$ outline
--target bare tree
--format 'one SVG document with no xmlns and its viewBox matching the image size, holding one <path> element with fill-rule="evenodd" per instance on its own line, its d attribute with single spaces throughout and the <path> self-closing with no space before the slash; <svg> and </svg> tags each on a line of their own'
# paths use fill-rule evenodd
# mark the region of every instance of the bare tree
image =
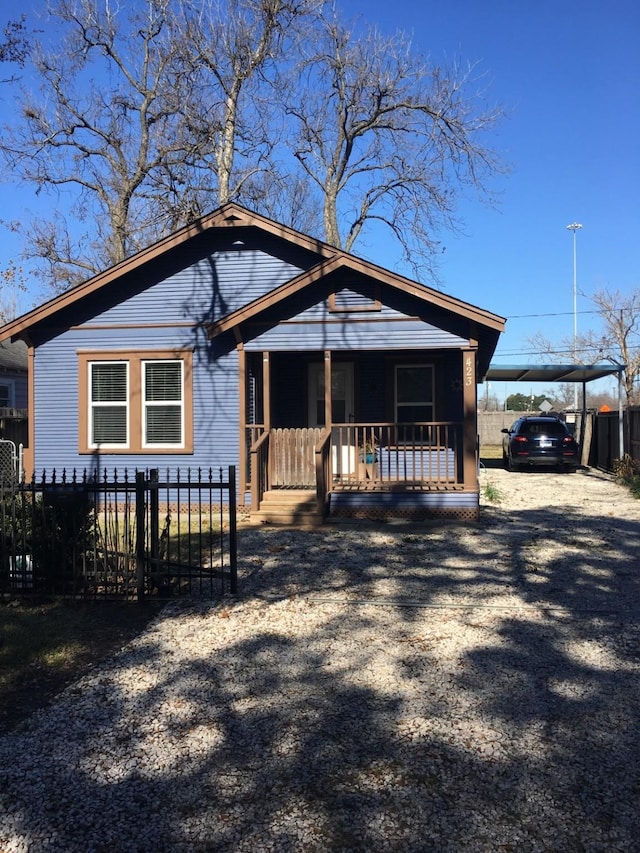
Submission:
<svg viewBox="0 0 640 853">
<path fill-rule="evenodd" d="M 295 47 L 299 21 L 306 18 L 314 0 L 230 0 L 223 4 L 215 0 L 182 0 L 181 44 L 184 49 L 182 58 L 189 70 L 191 98 L 182 106 L 188 115 L 190 131 L 195 138 L 206 140 L 210 156 L 197 165 L 204 170 L 207 184 L 217 183 L 217 202 L 222 205 L 233 198 L 253 197 L 252 182 L 256 175 L 268 168 L 270 155 L 277 141 L 272 114 L 279 106 L 273 85 L 286 51 Z"/>
<path fill-rule="evenodd" d="M 178 190 L 167 206 L 167 188 L 157 182 L 159 169 L 184 161 L 190 144 L 181 130 L 180 91 L 185 84 L 175 60 L 176 53 L 170 34 L 167 0 L 145 0 L 137 5 L 127 20 L 120 9 L 91 0 L 59 0 L 51 12 L 62 32 L 60 48 L 54 53 L 38 48 L 33 61 L 42 86 L 39 96 L 24 92 L 21 97 L 21 121 L 3 133 L 2 151 L 14 176 L 35 187 L 36 191 L 56 189 L 72 198 L 69 212 L 74 220 L 85 223 L 86 233 L 68 228 L 64 213 L 35 224 L 27 240 L 32 255 L 47 264 L 50 279 L 60 287 L 73 284 L 104 267 L 121 260 L 163 232 L 166 207 L 170 208 L 174 225 L 183 208 Z"/>
<path fill-rule="evenodd" d="M 602 333 L 589 332 L 579 337 L 578 344 L 584 360 L 595 361 L 609 360 L 625 366 L 622 376 L 627 405 L 637 405 L 640 401 L 638 382 L 640 375 L 640 290 L 634 290 L 627 294 L 605 288 L 594 293 L 591 297 L 602 323 Z"/>
<path fill-rule="evenodd" d="M 472 68 L 439 68 L 414 54 L 406 37 L 383 38 L 375 30 L 358 37 L 317 11 L 322 0 L 134 0 L 127 6 L 96 0 L 53 0 L 50 14 L 61 35 L 55 52 L 39 47 L 30 54 L 42 89 L 19 96 L 20 120 L 3 130 L 0 149 L 12 179 L 59 195 L 60 205 L 50 219 L 36 221 L 25 235 L 26 254 L 58 289 L 79 282 L 219 204 L 234 199 L 324 238 L 349 251 L 375 220 L 390 228 L 415 268 L 433 259 L 441 227 L 454 227 L 457 196 L 469 188 L 489 199 L 486 182 L 500 167 L 483 140 L 501 113 L 486 108 Z"/>
<path fill-rule="evenodd" d="M 326 241 L 350 251 L 368 224 L 375 220 L 390 229 L 413 267 L 430 262 L 439 248 L 438 235 L 441 228 L 456 226 L 456 201 L 466 187 L 488 198 L 486 180 L 500 168 L 496 157 L 485 144 L 485 136 L 501 116 L 501 110 L 486 108 L 473 67 L 457 64 L 443 69 L 413 51 L 408 38 L 402 33 L 389 38 L 372 29 L 358 37 L 333 18 L 323 20 L 322 29 L 313 41 L 314 50 L 303 62 L 305 84 L 287 106 L 297 125 L 294 154 L 322 199 Z"/>
<path fill-rule="evenodd" d="M 9 21 L 4 28 L 2 34 L 2 40 L 0 40 L 0 63 L 8 63 L 17 65 L 23 67 L 27 59 L 30 47 L 30 41 L 26 23 L 26 17 L 24 14 L 17 20 Z M 14 75 L 8 78 L 0 79 L 0 83 L 15 82 L 16 77 Z"/>
<path fill-rule="evenodd" d="M 640 401 L 638 382 L 640 375 L 640 290 L 634 290 L 627 294 L 605 288 L 594 293 L 590 298 L 602 323 L 602 331 L 589 330 L 577 336 L 575 351 L 577 361 L 584 364 L 597 363 L 605 360 L 625 366 L 622 375 L 623 385 L 627 405 L 637 405 Z M 573 339 L 565 338 L 558 343 L 551 342 L 540 332 L 528 339 L 537 354 L 546 359 L 572 361 L 574 350 Z"/>
<path fill-rule="evenodd" d="M 18 307 L 21 300 L 21 295 L 27 293 L 27 288 L 22 267 L 16 266 L 15 261 L 9 261 L 8 266 L 4 269 L 0 270 L 0 324 L 4 324 L 16 317 L 18 313 Z"/>
</svg>

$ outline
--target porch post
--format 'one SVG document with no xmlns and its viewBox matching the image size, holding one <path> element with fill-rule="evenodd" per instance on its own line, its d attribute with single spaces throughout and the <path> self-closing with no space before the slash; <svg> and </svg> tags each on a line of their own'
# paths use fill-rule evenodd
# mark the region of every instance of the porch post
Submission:
<svg viewBox="0 0 640 853">
<path fill-rule="evenodd" d="M 331 351 L 324 351 L 324 380 L 325 398 L 324 402 L 325 416 L 325 427 L 329 429 L 332 425 L 332 370 Z"/>
<path fill-rule="evenodd" d="M 28 412 L 29 414 L 27 426 L 28 434 L 28 447 L 24 448 L 23 457 L 23 468 L 26 481 L 29 482 L 35 477 L 35 415 L 36 411 L 35 404 L 35 347 L 29 343 L 28 348 L 28 371 L 27 375 L 28 401 Z M 84 417 L 88 416 L 85 412 Z"/>
<path fill-rule="evenodd" d="M 270 381 L 271 374 L 270 365 L 270 353 L 266 351 L 262 353 L 263 375 L 263 413 L 264 431 L 268 434 L 271 428 L 271 404 Z M 269 443 L 268 448 L 268 457 L 267 461 L 268 475 L 268 482 L 270 485 L 273 481 L 272 459 L 271 446 Z"/>
<path fill-rule="evenodd" d="M 474 491 L 478 489 L 477 462 L 477 396 L 476 373 L 476 350 L 462 350 L 463 383 L 463 483 L 465 490 Z"/>
<path fill-rule="evenodd" d="M 266 433 L 271 429 L 271 413 L 270 390 L 270 352 L 263 352 L 262 356 L 263 360 L 263 420 Z"/>
<path fill-rule="evenodd" d="M 245 494 L 247 487 L 247 482 L 248 460 L 249 449 L 247 441 L 247 398 L 246 375 L 246 354 L 242 343 L 237 343 L 238 361 L 238 372 L 239 380 L 238 382 L 239 394 L 239 486 L 241 495 Z"/>
</svg>

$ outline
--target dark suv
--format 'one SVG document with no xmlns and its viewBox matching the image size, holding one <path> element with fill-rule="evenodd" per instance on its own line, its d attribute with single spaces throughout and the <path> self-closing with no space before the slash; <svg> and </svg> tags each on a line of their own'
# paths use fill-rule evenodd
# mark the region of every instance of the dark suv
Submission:
<svg viewBox="0 0 640 853">
<path fill-rule="evenodd" d="M 503 459 L 505 467 L 511 471 L 526 467 L 541 466 L 555 466 L 570 472 L 575 471 L 580 461 L 579 446 L 563 421 L 556 417 L 548 416 L 528 416 L 519 418 L 509 429 L 501 429 L 506 434 L 503 440 Z"/>
</svg>

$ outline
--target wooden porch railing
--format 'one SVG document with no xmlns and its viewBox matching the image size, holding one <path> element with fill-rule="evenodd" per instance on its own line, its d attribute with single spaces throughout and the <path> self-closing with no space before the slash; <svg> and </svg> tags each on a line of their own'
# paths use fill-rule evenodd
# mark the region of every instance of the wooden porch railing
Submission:
<svg viewBox="0 0 640 853">
<path fill-rule="evenodd" d="M 319 512 L 323 512 L 329 495 L 332 472 L 331 471 L 331 429 L 325 429 L 322 434 L 320 439 L 316 445 L 315 450 L 316 490 L 316 498 L 317 508 Z"/>
<path fill-rule="evenodd" d="M 327 461 L 322 461 L 322 466 L 319 472 L 315 450 L 319 447 L 322 458 L 329 453 L 323 449 L 332 433 L 321 428 L 299 429 L 273 429 L 260 432 L 252 427 L 248 437 L 252 441 L 249 454 L 249 474 L 251 486 L 251 501 L 252 509 L 257 510 L 265 492 L 271 488 L 285 488 L 314 489 L 319 493 L 318 473 L 328 484 L 330 475 Z"/>
<path fill-rule="evenodd" d="M 406 424 L 388 423 L 366 424 L 337 424 L 330 428 L 255 430 L 252 439 L 249 464 L 252 508 L 257 510 L 265 491 L 271 488 L 303 488 L 315 490 L 319 504 L 324 503 L 330 491 L 340 489 L 363 490 L 432 489 L 455 490 L 463 487 L 464 475 L 462 459 L 463 424 L 459 422 L 431 422 Z"/>
<path fill-rule="evenodd" d="M 260 507 L 260 503 L 265 492 L 269 487 L 269 432 L 265 431 L 260 434 L 256 441 L 253 442 L 250 448 L 250 469 L 251 497 L 251 507 L 253 511 L 258 511 Z"/>
<path fill-rule="evenodd" d="M 339 464 L 334 468 L 334 486 L 365 489 L 414 488 L 442 488 L 455 489 L 463 486 L 462 446 L 463 424 L 459 422 L 426 422 L 405 424 L 391 423 L 366 424 L 342 424 L 334 426 L 332 443 L 335 448 L 332 455 Z"/>
<path fill-rule="evenodd" d="M 315 449 L 322 436 L 323 430 L 319 428 L 310 428 L 282 429 L 271 429 L 271 451 L 270 455 L 271 471 L 271 486 L 275 488 L 287 488 L 316 489 Z"/>
</svg>

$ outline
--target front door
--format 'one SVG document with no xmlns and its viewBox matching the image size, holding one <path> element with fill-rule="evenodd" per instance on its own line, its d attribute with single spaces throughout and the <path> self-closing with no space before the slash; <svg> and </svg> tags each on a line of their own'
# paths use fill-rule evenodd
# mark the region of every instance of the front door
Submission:
<svg viewBox="0 0 640 853">
<path fill-rule="evenodd" d="M 332 424 L 347 424 L 353 422 L 354 416 L 354 366 L 352 362 L 332 363 Z M 313 427 L 325 426 L 325 380 L 323 363 L 311 363 L 309 367 L 308 382 L 308 426 Z M 332 431 L 332 463 L 334 476 L 339 477 L 351 475 L 355 472 L 356 453 L 350 435 L 354 431 L 341 430 L 334 427 Z"/>
<path fill-rule="evenodd" d="M 354 363 L 341 362 L 332 364 L 332 423 L 348 423 L 353 420 L 354 396 Z M 310 363 L 309 368 L 309 377 L 308 426 L 313 427 L 320 427 L 325 425 L 325 388 L 324 367 L 323 363 Z"/>
</svg>

